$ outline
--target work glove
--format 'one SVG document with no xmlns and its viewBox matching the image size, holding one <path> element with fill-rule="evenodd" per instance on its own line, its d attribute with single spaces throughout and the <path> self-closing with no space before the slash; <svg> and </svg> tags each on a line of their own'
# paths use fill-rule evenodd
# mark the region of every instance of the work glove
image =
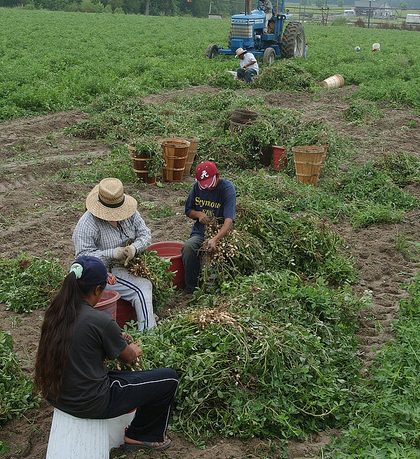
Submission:
<svg viewBox="0 0 420 459">
<path fill-rule="evenodd" d="M 124 248 L 124 255 L 125 259 L 124 266 L 127 266 L 130 260 L 132 260 L 136 254 L 136 249 L 134 245 L 132 244 Z"/>
<path fill-rule="evenodd" d="M 123 260 L 126 258 L 125 249 L 127 248 L 123 247 L 118 247 L 114 249 L 112 253 L 112 258 L 122 261 Z"/>
</svg>

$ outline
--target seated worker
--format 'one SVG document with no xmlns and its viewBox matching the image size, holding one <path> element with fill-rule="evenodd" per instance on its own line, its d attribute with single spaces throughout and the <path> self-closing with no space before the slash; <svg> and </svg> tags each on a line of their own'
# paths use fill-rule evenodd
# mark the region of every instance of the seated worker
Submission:
<svg viewBox="0 0 420 459">
<path fill-rule="evenodd" d="M 264 29 L 264 33 L 266 33 L 268 28 L 269 23 L 273 16 L 273 9 L 272 2 L 269 0 L 258 0 L 258 4 L 257 8 L 265 13 L 266 17 L 265 25 Z"/>
<path fill-rule="evenodd" d="M 237 78 L 244 81 L 248 83 L 252 81 L 252 80 L 259 72 L 259 67 L 254 55 L 246 50 L 242 48 L 238 48 L 236 51 L 236 57 L 239 57 L 240 61 L 240 67 L 237 71 Z"/>
<path fill-rule="evenodd" d="M 105 178 L 88 195 L 86 201 L 86 211 L 77 224 L 73 233 L 73 241 L 75 249 L 75 256 L 87 255 L 100 258 L 116 278 L 117 282 L 110 289 L 118 292 L 122 299 L 126 300 L 132 304 L 136 311 L 139 331 L 156 326 L 152 302 L 152 285 L 150 281 L 130 274 L 125 267 L 134 256 L 148 247 L 151 241 L 151 233 L 137 210 L 137 201 L 131 196 L 124 194 L 123 184 L 120 180 L 113 178 Z"/>
<path fill-rule="evenodd" d="M 213 214 L 218 220 L 221 226 L 217 234 L 207 242 L 209 250 L 214 250 L 219 242 L 229 231 L 232 228 L 235 217 L 236 209 L 236 192 L 233 184 L 228 180 L 220 177 L 216 166 L 213 162 L 205 161 L 197 165 L 195 177 L 196 181 L 187 199 L 185 206 L 185 214 L 190 218 L 195 220 L 190 237 L 185 243 L 182 254 L 185 273 L 185 289 L 187 293 L 192 293 L 198 285 L 200 270 L 200 264 L 199 251 L 204 241 L 205 230 L 205 226 L 208 221 L 207 213 Z"/>
<path fill-rule="evenodd" d="M 174 369 L 162 368 L 145 371 L 107 371 L 104 365 L 105 357 L 112 360 L 117 358 L 128 365 L 132 363 L 143 353 L 136 343 L 127 343 L 128 335 L 122 333 L 120 328 L 108 313 L 94 309 L 102 294 L 109 280 L 106 266 L 98 257 L 81 256 L 75 260 L 63 282 L 61 288 L 46 311 L 41 331 L 35 366 L 35 384 L 43 396 L 56 408 L 78 418 L 97 419 L 107 419 L 117 417 L 136 408 L 136 413 L 124 436 L 124 447 L 129 450 L 144 449 L 160 450 L 169 447 L 170 439 L 165 435 L 171 407 L 178 384 L 178 377 Z"/>
</svg>

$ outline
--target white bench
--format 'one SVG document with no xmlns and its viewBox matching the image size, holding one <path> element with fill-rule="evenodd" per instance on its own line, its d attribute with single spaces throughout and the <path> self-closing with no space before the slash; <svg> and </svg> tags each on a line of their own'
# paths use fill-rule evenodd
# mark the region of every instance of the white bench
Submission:
<svg viewBox="0 0 420 459">
<path fill-rule="evenodd" d="M 131 412 L 115 418 L 109 419 L 83 419 L 72 416 L 55 408 L 54 410 L 47 451 L 46 459 L 109 459 L 109 452 L 112 448 L 120 446 L 124 441 L 124 436 L 125 428 L 129 425 L 135 414 Z"/>
</svg>

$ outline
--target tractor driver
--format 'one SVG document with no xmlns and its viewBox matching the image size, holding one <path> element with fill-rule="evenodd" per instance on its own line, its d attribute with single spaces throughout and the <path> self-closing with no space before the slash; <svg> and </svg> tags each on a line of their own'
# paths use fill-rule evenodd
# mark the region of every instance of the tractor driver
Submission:
<svg viewBox="0 0 420 459">
<path fill-rule="evenodd" d="M 269 22 L 273 16 L 273 9 L 272 2 L 269 0 L 259 0 L 258 3 L 258 9 L 264 12 L 266 16 L 266 20 L 264 29 L 264 33 L 268 32 L 267 31 Z"/>
<path fill-rule="evenodd" d="M 238 48 L 236 51 L 236 57 L 239 57 L 240 61 L 240 67 L 237 71 L 237 78 L 246 82 L 250 83 L 255 76 L 259 74 L 259 67 L 255 57 L 252 53 L 242 48 Z"/>
</svg>

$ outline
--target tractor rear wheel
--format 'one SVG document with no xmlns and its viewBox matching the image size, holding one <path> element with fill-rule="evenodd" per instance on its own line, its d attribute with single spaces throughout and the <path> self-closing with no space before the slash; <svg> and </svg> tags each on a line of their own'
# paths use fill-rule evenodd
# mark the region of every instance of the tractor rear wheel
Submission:
<svg viewBox="0 0 420 459">
<path fill-rule="evenodd" d="M 210 59 L 214 58 L 218 53 L 218 46 L 214 44 L 210 44 L 207 49 L 206 52 L 206 56 Z"/>
<path fill-rule="evenodd" d="M 306 46 L 304 29 L 301 23 L 297 22 L 292 22 L 288 24 L 283 33 L 281 45 L 281 53 L 282 57 L 288 58 L 297 57 L 303 57 L 305 52 L 305 46 Z"/>
<path fill-rule="evenodd" d="M 274 63 L 276 56 L 276 54 L 274 48 L 270 47 L 269 47 L 265 49 L 263 56 L 263 63 L 266 64 L 270 66 Z"/>
</svg>

